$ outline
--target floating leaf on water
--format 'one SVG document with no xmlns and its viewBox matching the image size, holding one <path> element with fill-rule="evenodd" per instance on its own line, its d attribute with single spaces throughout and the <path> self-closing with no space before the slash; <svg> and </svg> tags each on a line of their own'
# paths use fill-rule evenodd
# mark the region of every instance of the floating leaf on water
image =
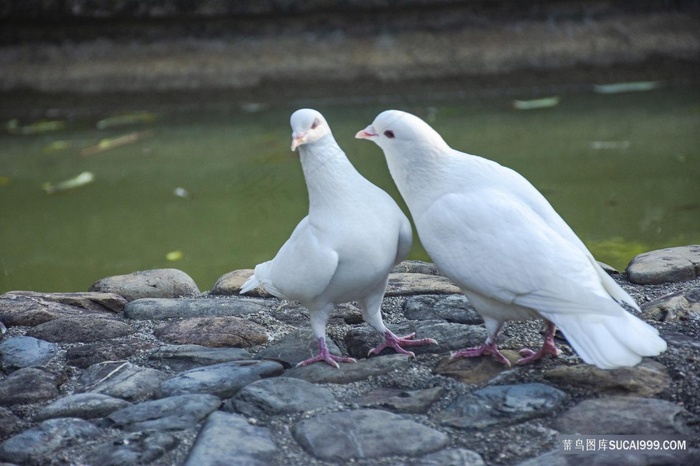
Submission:
<svg viewBox="0 0 700 466">
<path fill-rule="evenodd" d="M 6 128 L 10 133 L 15 134 L 30 135 L 48 132 L 61 130 L 66 127 L 66 122 L 61 120 L 46 120 L 35 122 L 25 126 L 20 126 L 19 121 L 14 119 L 6 124 Z"/>
<path fill-rule="evenodd" d="M 144 131 L 134 132 L 112 138 L 106 138 L 99 141 L 97 145 L 90 146 L 81 150 L 80 155 L 85 156 L 93 155 L 99 153 L 126 145 L 134 143 L 152 136 L 154 131 L 148 130 Z"/>
<path fill-rule="evenodd" d="M 513 108 L 520 110 L 528 110 L 546 108 L 550 108 L 556 106 L 560 103 L 560 96 L 552 96 L 543 98 L 528 100 L 513 100 Z"/>
<path fill-rule="evenodd" d="M 176 261 L 181 260 L 184 256 L 183 252 L 179 250 L 175 250 L 177 251 L 172 251 L 166 254 L 166 260 L 171 261 Z"/>
<path fill-rule="evenodd" d="M 11 183 L 11 177 L 9 176 L 0 176 L 0 186 L 5 186 Z"/>
<path fill-rule="evenodd" d="M 174 195 L 181 198 L 187 199 L 191 198 L 191 196 L 190 192 L 186 190 L 187 189 L 181 187 L 177 187 L 173 192 Z"/>
<path fill-rule="evenodd" d="M 77 188 L 92 183 L 95 178 L 93 172 L 85 171 L 73 178 L 54 184 L 50 183 L 46 183 L 41 187 L 49 194 L 51 194 Z"/>
<path fill-rule="evenodd" d="M 135 124 L 152 123 L 158 119 L 158 115 L 148 112 L 137 112 L 129 114 L 120 115 L 109 117 L 98 121 L 96 125 L 98 129 L 104 129 Z"/>
<path fill-rule="evenodd" d="M 55 152 L 67 150 L 74 146 L 73 141 L 59 140 L 51 143 L 47 145 L 43 148 L 43 152 Z"/>
<path fill-rule="evenodd" d="M 604 150 L 623 149 L 627 149 L 630 145 L 630 141 L 594 141 L 590 143 L 590 148 L 596 150 Z"/>
<path fill-rule="evenodd" d="M 628 92 L 640 92 L 653 90 L 660 87 L 661 83 L 657 81 L 640 81 L 638 82 L 628 82 L 598 85 L 594 85 L 594 92 L 602 94 L 614 94 Z"/>
</svg>

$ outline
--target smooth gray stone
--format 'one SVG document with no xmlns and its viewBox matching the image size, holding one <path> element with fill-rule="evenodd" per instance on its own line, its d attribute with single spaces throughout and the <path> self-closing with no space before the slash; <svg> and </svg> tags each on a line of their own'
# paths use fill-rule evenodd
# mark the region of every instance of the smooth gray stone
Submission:
<svg viewBox="0 0 700 466">
<path fill-rule="evenodd" d="M 691 245 L 662 249 L 648 252 L 635 256 L 626 269 L 630 282 L 638 284 L 659 284 L 669 282 L 679 282 L 695 279 L 700 273 L 700 245 Z"/>
<path fill-rule="evenodd" d="M 177 299 L 159 298 L 144 298 L 135 300 L 128 303 L 124 311 L 125 317 L 138 320 L 160 320 L 174 318 L 216 316 L 235 316 L 240 317 L 249 314 L 269 310 L 271 306 L 270 302 L 263 299 L 243 297 L 230 297 L 228 298 L 183 298 Z"/>
<path fill-rule="evenodd" d="M 437 420 L 446 425 L 458 428 L 474 430 L 488 428 L 498 425 L 509 425 L 548 415 L 559 409 L 568 398 L 567 394 L 555 388 L 539 383 L 491 386 L 475 391 L 474 394 L 467 394 L 456 399 L 447 407 L 437 415 Z"/>
<path fill-rule="evenodd" d="M 59 383 L 56 375 L 43 369 L 30 367 L 20 369 L 12 373 L 3 380 L 0 381 L 0 406 L 11 406 L 21 404 L 27 404 L 45 401 L 59 396 L 58 387 Z"/>
<path fill-rule="evenodd" d="M 23 421 L 10 410 L 2 407 L 0 407 L 0 438 L 7 438 L 12 435 L 22 430 L 23 425 Z"/>
<path fill-rule="evenodd" d="M 74 444 L 79 441 L 94 437 L 102 431 L 90 422 L 80 419 L 68 418 L 60 418 L 45 421 L 33 428 L 12 437 L 0 444 L 0 459 L 10 462 L 26 463 L 31 459 L 41 465 L 41 459 L 58 450 Z"/>
<path fill-rule="evenodd" d="M 98 393 L 80 393 L 61 398 L 50 404 L 40 409 L 35 416 L 33 420 L 42 420 L 66 417 L 86 419 L 92 419 L 104 417 L 115 411 L 119 410 L 131 405 L 128 401 L 121 399 Z"/>
<path fill-rule="evenodd" d="M 333 394 L 327 389 L 300 379 L 284 377 L 277 377 L 258 381 L 244 387 L 227 404 L 227 410 L 233 409 L 249 417 L 258 417 L 266 415 L 275 415 L 309 411 L 327 406 L 335 401 Z"/>
<path fill-rule="evenodd" d="M 184 429 L 192 427 L 221 406 L 221 400 L 216 396 L 204 394 L 194 394 L 190 395 L 181 395 L 138 403 L 112 413 L 106 417 L 115 425 L 127 431 L 134 431 L 157 430 L 162 431 Z"/>
<path fill-rule="evenodd" d="M 210 415 L 198 436 L 183 466 L 221 465 L 232 466 L 267 466 L 272 464 L 278 448 L 269 429 L 250 425 L 243 416 L 236 414 L 231 414 L 220 411 L 216 411 Z"/>
<path fill-rule="evenodd" d="M 179 374 L 163 382 L 156 392 L 156 397 L 161 398 L 183 394 L 204 393 L 215 395 L 223 399 L 232 397 L 242 388 L 247 385 L 263 378 L 281 375 L 284 370 L 282 365 L 273 361 L 264 361 L 244 360 L 242 361 L 234 361 L 196 368 Z"/>
<path fill-rule="evenodd" d="M 88 453 L 84 457 L 85 464 L 89 465 L 110 466 L 141 465 L 150 464 L 171 450 L 178 446 L 179 442 L 178 438 L 168 433 L 153 431 L 137 432 L 127 435 L 119 441 L 108 441 L 97 445 Z"/>
<path fill-rule="evenodd" d="M 187 297 L 199 295 L 200 291 L 194 281 L 185 272 L 175 269 L 154 269 L 150 270 L 140 271 L 128 274 L 106 277 L 92 284 L 89 290 L 106 293 L 115 293 L 130 301 L 142 298 L 173 298 L 182 296 Z"/>
<path fill-rule="evenodd" d="M 174 370 L 179 372 L 192 369 L 197 367 L 238 360 L 249 360 L 253 358 L 251 354 L 245 349 L 241 348 L 212 348 L 199 345 L 168 345 L 158 348 L 149 355 L 149 360 L 157 360 L 162 362 Z"/>
<path fill-rule="evenodd" d="M 256 359 L 268 359 L 282 362 L 287 367 L 293 367 L 302 361 L 308 359 L 317 355 L 319 351 L 318 341 L 310 328 L 304 328 L 295 330 L 258 352 L 255 356 Z M 328 348 L 331 354 L 341 356 L 342 352 L 333 340 L 327 337 L 326 342 Z"/>
<path fill-rule="evenodd" d="M 125 361 L 109 361 L 90 366 L 81 376 L 79 380 L 83 392 L 99 393 L 131 401 L 139 401 L 151 398 L 160 383 L 168 377 L 164 372 L 149 368 L 141 367 Z"/>
<path fill-rule="evenodd" d="M 0 344 L 0 361 L 2 361 L 2 369 L 6 371 L 11 371 L 22 368 L 27 367 L 41 366 L 48 362 L 58 352 L 58 346 L 53 343 L 27 336 L 15 336 L 7 339 Z"/>
<path fill-rule="evenodd" d="M 284 372 L 283 377 L 290 377 L 302 379 L 314 383 L 326 383 L 345 384 L 354 382 L 364 380 L 374 375 L 382 375 L 394 370 L 404 370 L 410 364 L 410 360 L 406 355 L 396 354 L 392 354 L 384 356 L 376 357 L 359 360 L 355 363 L 340 363 L 340 368 L 335 368 L 323 362 L 314 363 L 307 366 L 293 368 Z"/>
<path fill-rule="evenodd" d="M 383 409 L 387 409 L 399 413 L 404 413 L 425 414 L 433 404 L 445 395 L 445 389 L 441 387 L 434 387 L 434 388 L 415 390 L 404 390 L 396 388 L 381 388 L 367 393 L 360 397 L 353 400 L 354 403 L 364 407 L 373 407 Z"/>
<path fill-rule="evenodd" d="M 76 343 L 80 342 L 89 343 L 127 336 L 135 333 L 135 330 L 129 325 L 114 318 L 108 317 L 101 317 L 80 315 L 82 316 L 62 317 L 38 325 L 30 329 L 27 333 L 28 335 L 45 340 L 60 343 Z"/>
<path fill-rule="evenodd" d="M 314 457 L 328 461 L 348 461 L 356 459 L 378 458 L 388 456 L 414 456 L 426 454 L 444 447 L 449 441 L 449 437 L 444 433 L 396 414 L 385 411 L 372 409 L 362 409 L 352 411 L 338 412 L 321 415 L 299 422 L 293 426 L 292 433 L 297 442 Z"/>
<path fill-rule="evenodd" d="M 557 417 L 554 422 L 554 428 L 565 434 L 657 435 L 690 435 L 692 430 L 688 423 L 692 416 L 688 411 L 674 403 L 660 399 L 616 396 L 607 398 L 584 400 Z"/>
<path fill-rule="evenodd" d="M 405 317 L 412 320 L 444 320 L 448 322 L 472 325 L 476 325 L 483 324 L 483 319 L 476 311 L 463 294 L 453 294 L 451 295 L 424 295 L 412 296 L 405 301 L 403 308 Z"/>
<path fill-rule="evenodd" d="M 486 466 L 486 464 L 481 456 L 475 451 L 462 448 L 455 448 L 451 449 L 447 449 L 430 454 L 409 463 L 408 466 Z"/>
</svg>

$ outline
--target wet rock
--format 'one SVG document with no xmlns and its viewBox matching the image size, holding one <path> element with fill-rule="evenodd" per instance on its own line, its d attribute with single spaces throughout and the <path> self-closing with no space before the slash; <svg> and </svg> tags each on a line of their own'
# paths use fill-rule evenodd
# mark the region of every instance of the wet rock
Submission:
<svg viewBox="0 0 700 466">
<path fill-rule="evenodd" d="M 700 245 L 691 245 L 657 250 L 637 255 L 630 263 L 627 268 L 627 273 L 630 281 L 639 284 L 659 284 L 669 282 L 679 282 L 693 279 L 700 275 Z"/>
<path fill-rule="evenodd" d="M 36 464 L 50 464 L 47 455 L 75 443 L 98 435 L 102 430 L 89 422 L 81 419 L 65 418 L 44 421 L 36 427 L 8 439 L 0 445 L 0 459 L 10 462 L 27 463 L 30 459 Z"/>
<path fill-rule="evenodd" d="M 10 410 L 2 407 L 0 407 L 0 438 L 6 438 L 22 430 L 23 426 L 22 420 L 18 417 Z"/>
<path fill-rule="evenodd" d="M 266 343 L 268 339 L 266 331 L 263 327 L 250 321 L 235 317 L 200 317 L 196 318 L 190 318 L 162 325 L 154 330 L 154 335 L 165 342 L 177 344 L 193 344 L 211 347 L 250 347 Z"/>
<path fill-rule="evenodd" d="M 691 349 L 700 350 L 700 338 L 690 336 L 673 332 L 675 333 L 666 333 L 662 334 L 662 338 L 669 344 L 667 345 L 680 348 L 687 348 Z"/>
<path fill-rule="evenodd" d="M 48 341 L 66 343 L 87 342 L 85 343 L 100 341 L 127 336 L 134 333 L 134 329 L 128 325 L 115 319 L 107 318 L 99 318 L 92 316 L 75 316 L 55 319 L 36 326 L 28 331 L 27 335 Z"/>
<path fill-rule="evenodd" d="M 58 350 L 58 346 L 52 343 L 26 336 L 19 336 L 9 338 L 0 344 L 0 359 L 3 370 L 7 372 L 26 367 L 42 366 L 54 357 Z"/>
<path fill-rule="evenodd" d="M 680 406 L 665 400 L 631 397 L 612 397 L 608 398 L 584 400 L 559 416 L 554 423 L 554 428 L 565 434 L 656 435 L 686 435 L 691 432 L 687 422 L 690 414 Z"/>
<path fill-rule="evenodd" d="M 84 369 L 92 365 L 107 361 L 115 361 L 124 360 L 139 352 L 148 350 L 154 347 L 154 344 L 148 341 L 138 340 L 131 340 L 127 342 L 103 341 L 76 346 L 69 348 L 66 352 L 66 364 Z"/>
<path fill-rule="evenodd" d="M 404 260 L 392 268 L 391 273 L 417 273 L 427 275 L 441 275 L 440 271 L 434 263 L 417 260 Z"/>
<path fill-rule="evenodd" d="M 163 382 L 158 388 L 155 397 L 160 398 L 184 394 L 202 393 L 215 395 L 222 399 L 229 398 L 236 394 L 241 388 L 262 378 L 278 376 L 285 370 L 281 364 L 271 361 L 258 361 L 248 360 L 246 361 L 234 361 L 197 368 L 179 374 Z"/>
<path fill-rule="evenodd" d="M 589 365 L 564 366 L 556 367 L 543 373 L 546 379 L 559 386 L 584 388 L 594 392 L 617 395 L 635 395 L 641 397 L 649 397 L 666 390 L 670 384 L 670 378 L 666 368 L 657 362 L 645 359 L 635 367 L 624 367 L 612 370 L 605 370 Z"/>
<path fill-rule="evenodd" d="M 56 375 L 43 369 L 30 367 L 20 369 L 14 372 L 4 379 L 0 381 L 0 406 L 10 406 L 22 404 L 36 403 L 48 400 L 59 396 L 58 388 L 59 382 Z"/>
<path fill-rule="evenodd" d="M 108 395 L 130 401 L 139 401 L 150 398 L 160 383 L 168 377 L 165 373 L 154 369 L 142 367 L 125 361 L 109 361 L 90 366 L 81 376 L 78 381 L 81 385 L 81 391 Z"/>
<path fill-rule="evenodd" d="M 151 463 L 179 445 L 178 438 L 168 433 L 153 431 L 137 432 L 125 436 L 117 441 L 112 440 L 98 444 L 82 457 L 84 464 L 106 466 L 140 465 Z"/>
<path fill-rule="evenodd" d="M 382 388 L 369 392 L 351 402 L 363 407 L 369 407 L 389 410 L 393 412 L 402 413 L 425 414 L 435 402 L 442 398 L 446 392 L 445 388 L 439 387 L 419 390 L 406 390 L 391 388 Z"/>
<path fill-rule="evenodd" d="M 345 384 L 366 379 L 374 375 L 380 375 L 396 370 L 404 370 L 409 365 L 410 361 L 408 356 L 396 354 L 367 359 L 359 360 L 355 363 L 341 363 L 339 369 L 331 366 L 325 363 L 316 363 L 306 366 L 293 368 L 284 372 L 283 377 L 290 377 L 302 379 L 314 383 L 326 383 Z"/>
<path fill-rule="evenodd" d="M 460 288 L 455 285 L 446 277 L 437 275 L 428 275 L 420 273 L 390 273 L 389 280 L 385 296 L 396 296 L 422 294 L 454 294 L 461 293 Z"/>
<path fill-rule="evenodd" d="M 282 362 L 287 367 L 294 367 L 300 362 L 318 354 L 318 342 L 311 329 L 307 328 L 295 330 L 258 352 L 255 357 L 258 359 L 269 359 Z M 342 355 L 341 351 L 332 339 L 326 337 L 327 346 L 332 355 Z"/>
<path fill-rule="evenodd" d="M 476 391 L 472 394 L 462 395 L 437 415 L 437 419 L 446 425 L 459 428 L 472 430 L 488 428 L 498 425 L 505 426 L 548 415 L 559 409 L 568 398 L 564 392 L 543 384 L 533 383 L 529 384 L 490 386 Z"/>
<path fill-rule="evenodd" d="M 336 400 L 329 390 L 303 380 L 284 377 L 277 377 L 260 380 L 244 387 L 227 403 L 226 410 L 230 411 L 234 410 L 250 417 L 285 414 L 309 411 L 327 406 Z"/>
<path fill-rule="evenodd" d="M 129 406 L 108 415 L 106 419 L 115 426 L 127 431 L 140 431 L 155 430 L 162 431 L 184 429 L 190 428 L 205 418 L 212 412 L 218 409 L 221 405 L 221 400 L 216 396 L 204 394 L 193 394 L 189 395 L 181 395 L 143 402 Z"/>
<path fill-rule="evenodd" d="M 235 316 L 240 317 L 265 311 L 270 311 L 271 303 L 262 299 L 237 297 L 229 298 L 182 298 L 178 299 L 168 298 L 145 298 L 132 301 L 125 307 L 124 316 L 136 320 L 160 320 L 174 318 L 217 316 Z"/>
<path fill-rule="evenodd" d="M 54 293 L 43 293 L 31 291 L 14 291 L 6 293 L 9 295 L 22 296 L 30 298 L 38 302 L 44 302 L 48 301 L 77 307 L 89 311 L 116 313 L 122 312 L 127 302 L 123 297 L 112 293 L 86 292 Z"/>
<path fill-rule="evenodd" d="M 132 404 L 127 401 L 97 393 L 81 393 L 67 396 L 59 399 L 52 403 L 40 409 L 34 417 L 34 420 L 41 421 L 54 418 L 70 418 L 91 419 L 102 418 L 113 412 L 124 408 Z"/>
<path fill-rule="evenodd" d="M 155 269 L 136 272 L 130 274 L 107 277 L 100 280 L 91 285 L 89 291 L 108 293 L 114 293 L 123 297 L 129 302 L 140 298 L 159 298 L 192 297 L 201 293 L 192 278 L 182 271 L 175 269 Z"/>
<path fill-rule="evenodd" d="M 149 355 L 149 360 L 160 361 L 168 366 L 177 372 L 180 372 L 203 366 L 238 360 L 248 360 L 252 359 L 252 355 L 246 350 L 241 348 L 213 348 L 197 345 L 167 345 L 161 347 L 154 351 Z"/>
<path fill-rule="evenodd" d="M 674 322 L 679 320 L 694 319 L 700 319 L 700 287 L 695 287 L 666 295 L 644 304 L 641 306 L 642 316 L 646 319 L 664 322 Z"/>
<path fill-rule="evenodd" d="M 238 295 L 243 285 L 247 279 L 253 275 L 254 269 L 240 269 L 225 274 L 219 278 L 209 293 L 215 295 Z M 245 296 L 265 297 L 266 298 L 272 297 L 264 288 L 258 287 L 245 294 Z"/>
<path fill-rule="evenodd" d="M 405 317 L 412 320 L 444 320 L 448 322 L 472 325 L 476 325 L 483 324 L 483 319 L 474 309 L 464 295 L 460 294 L 438 296 L 432 295 L 425 295 L 413 296 L 407 299 L 403 307 Z"/>
<path fill-rule="evenodd" d="M 316 458 L 329 461 L 349 461 L 353 459 L 375 458 L 398 455 L 415 456 L 429 453 L 445 446 L 449 441 L 449 437 L 444 433 L 387 411 L 370 409 L 362 409 L 351 411 L 324 414 L 295 424 L 292 429 L 292 434 L 302 447 Z"/>
<path fill-rule="evenodd" d="M 453 449 L 447 449 L 427 455 L 422 458 L 409 462 L 407 466 L 485 466 L 486 464 L 480 455 L 475 451 L 462 448 L 455 448 Z"/>
<path fill-rule="evenodd" d="M 434 338 L 439 344 L 406 347 L 406 349 L 418 354 L 437 353 L 443 353 L 472 346 L 480 345 L 486 339 L 486 332 L 483 326 L 477 326 L 449 323 L 442 321 L 411 321 L 387 327 L 397 335 L 402 336 L 416 332 L 416 338 Z M 360 358 L 367 357 L 369 351 L 381 343 L 384 337 L 371 327 L 365 326 L 352 329 L 346 333 L 345 344 L 351 357 Z M 386 348 L 380 354 L 384 355 L 393 353 L 394 349 Z"/>
<path fill-rule="evenodd" d="M 463 358 L 450 359 L 449 357 L 443 359 L 433 368 L 433 373 L 453 378 L 465 384 L 481 385 L 485 384 L 496 377 L 513 370 L 492 357 L 484 356 L 485 357 Z M 502 349 L 501 353 L 513 364 L 522 357 L 515 351 Z"/>
<path fill-rule="evenodd" d="M 267 466 L 274 463 L 274 458 L 278 451 L 277 446 L 269 429 L 250 425 L 243 416 L 217 411 L 209 416 L 184 464 L 186 466 L 215 465 L 242 466 Z"/>
<path fill-rule="evenodd" d="M 0 296 L 0 319 L 7 327 L 20 326 L 36 326 L 55 319 L 67 317 L 85 316 L 87 314 L 99 316 L 106 316 L 110 314 L 102 311 L 94 311 L 58 302 L 37 297 L 10 292 Z"/>
<path fill-rule="evenodd" d="M 587 466 L 635 466 L 688 465 L 700 464 L 700 450 L 690 449 L 686 451 L 664 452 L 627 452 L 615 453 L 608 451 L 601 453 L 586 453 L 584 457 L 580 454 L 563 454 L 558 451 L 553 451 L 520 463 L 518 466 L 579 466 L 583 463 Z"/>
</svg>

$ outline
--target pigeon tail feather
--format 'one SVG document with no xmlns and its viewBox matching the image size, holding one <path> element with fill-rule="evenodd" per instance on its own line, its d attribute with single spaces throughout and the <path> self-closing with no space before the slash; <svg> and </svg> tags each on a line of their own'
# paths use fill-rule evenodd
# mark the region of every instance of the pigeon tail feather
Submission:
<svg viewBox="0 0 700 466">
<path fill-rule="evenodd" d="M 274 296 L 281 298 L 284 298 L 279 291 L 272 284 L 270 277 L 272 265 L 272 260 L 256 265 L 253 275 L 247 279 L 241 288 L 239 294 L 244 294 L 256 288 L 261 286 L 268 292 Z"/>
<path fill-rule="evenodd" d="M 625 311 L 621 311 L 618 316 L 599 315 L 593 316 L 589 314 L 553 316 L 553 322 L 559 327 L 579 356 L 586 362 L 602 369 L 612 369 L 639 364 L 643 356 L 655 356 L 666 350 L 666 343 L 659 335 L 656 329 L 635 316 Z"/>
</svg>

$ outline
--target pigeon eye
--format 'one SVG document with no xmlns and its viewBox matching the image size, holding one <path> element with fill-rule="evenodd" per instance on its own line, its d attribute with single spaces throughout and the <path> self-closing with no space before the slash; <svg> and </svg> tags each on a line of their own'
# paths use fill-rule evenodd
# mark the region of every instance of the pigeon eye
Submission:
<svg viewBox="0 0 700 466">
<path fill-rule="evenodd" d="M 315 119 L 313 123 L 312 124 L 311 129 L 316 129 L 319 125 L 320 123 L 318 119 Z"/>
<path fill-rule="evenodd" d="M 395 136 L 393 132 L 394 131 L 388 130 L 383 133 L 387 138 L 391 138 L 390 139 L 395 137 Z"/>
</svg>

